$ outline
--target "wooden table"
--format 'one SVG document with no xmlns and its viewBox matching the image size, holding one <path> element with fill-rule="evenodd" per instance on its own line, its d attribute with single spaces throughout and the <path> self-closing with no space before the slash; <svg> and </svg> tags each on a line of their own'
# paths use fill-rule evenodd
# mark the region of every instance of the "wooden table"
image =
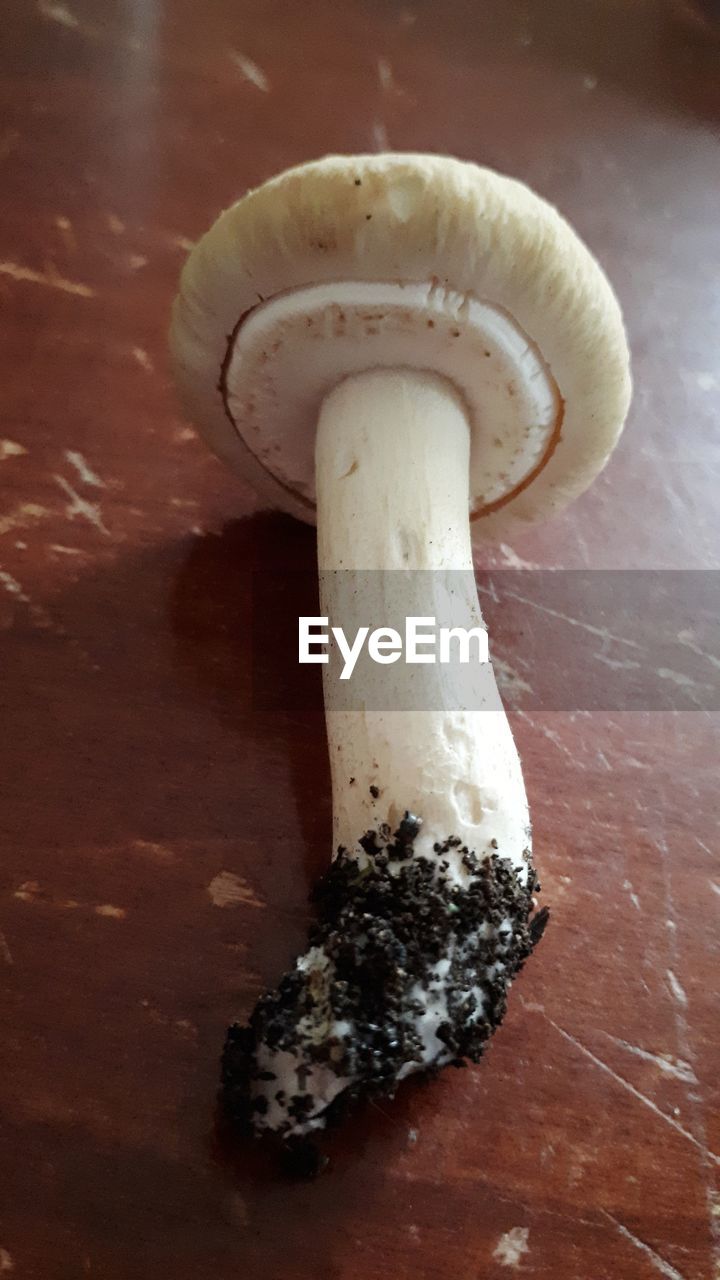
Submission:
<svg viewBox="0 0 720 1280">
<path fill-rule="evenodd" d="M 720 1259 L 718 1009 L 717 719 L 707 699 L 718 659 L 700 657 L 689 705 L 583 706 L 576 682 L 565 703 L 533 704 L 532 644 L 543 606 L 515 604 L 511 625 L 496 618 L 495 643 L 534 810 L 536 852 L 553 924 L 512 995 L 509 1016 L 484 1062 L 359 1115 L 332 1145 L 332 1169 L 315 1183 L 287 1182 L 267 1156 L 235 1147 L 214 1125 L 217 1060 L 226 1022 L 246 1012 L 304 942 L 307 888 L 329 855 L 329 803 L 320 689 L 293 701 L 294 673 L 281 673 L 253 642 L 253 601 L 314 564 L 313 531 L 272 515 L 199 444 L 174 403 L 164 347 L 168 312 L 185 252 L 222 206 L 284 166 L 327 152 L 390 148 L 453 151 L 521 177 L 558 204 L 606 265 L 623 301 L 634 352 L 636 400 L 612 466 L 567 516 L 518 542 L 480 553 L 483 588 L 524 568 L 709 571 L 718 567 L 720 40 L 710 4 L 600 0 L 302 0 L 143 0 L 6 0 L 0 86 L 0 270 L 2 410 L 0 429 L 0 625 L 2 652 L 0 943 L 0 1274 L 21 1280 L 211 1280 L 496 1280 L 519 1273 L 545 1280 L 711 1280 Z M 628 650 L 603 626 L 584 632 L 587 672 L 622 670 Z M 578 619 L 567 616 L 542 660 L 562 686 L 565 638 L 577 635 Z M 283 693 L 266 704 L 252 692 L 260 674 Z M 692 638 L 692 618 L 671 618 Z"/>
</svg>

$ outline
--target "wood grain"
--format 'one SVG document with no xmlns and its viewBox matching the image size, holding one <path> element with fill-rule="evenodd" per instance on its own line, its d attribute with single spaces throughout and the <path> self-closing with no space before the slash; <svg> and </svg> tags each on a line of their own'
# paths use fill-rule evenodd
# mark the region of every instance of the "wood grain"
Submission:
<svg viewBox="0 0 720 1280">
<path fill-rule="evenodd" d="M 3 409 L 0 431 L 1 862 L 0 875 L 0 1274 L 41 1280 L 272 1277 L 282 1280 L 499 1280 L 516 1272 L 554 1280 L 711 1280 L 720 1259 L 717 969 L 720 874 L 716 857 L 717 722 L 699 688 L 696 709 L 550 710 L 521 701 L 533 684 L 531 607 L 494 608 L 507 697 L 526 770 L 551 929 L 513 994 L 510 1013 L 484 1063 L 361 1113 L 332 1144 L 332 1170 L 312 1185 L 287 1182 L 265 1154 L 237 1148 L 214 1123 L 217 1058 L 226 1022 L 242 1015 L 304 942 L 308 886 L 330 853 L 328 780 L 319 685 L 299 686 L 272 651 L 259 654 L 252 615 L 260 599 L 289 619 L 293 574 L 313 570 L 313 532 L 270 513 L 208 454 L 178 414 L 164 356 L 167 315 L 185 252 L 224 204 L 282 167 L 326 152 L 384 148 L 451 151 L 520 176 L 557 203 L 600 257 L 622 297 L 633 347 L 636 394 L 629 426 L 609 470 L 565 518 L 481 557 L 482 573 L 515 568 L 717 570 L 718 530 L 720 39 L 713 6 L 642 0 L 481 0 L 336 0 L 144 3 L 6 0 L 0 71 L 0 363 Z M 610 637 L 593 637 L 587 667 L 627 656 Z M 561 680 L 565 650 L 561 626 L 543 662 Z"/>
</svg>

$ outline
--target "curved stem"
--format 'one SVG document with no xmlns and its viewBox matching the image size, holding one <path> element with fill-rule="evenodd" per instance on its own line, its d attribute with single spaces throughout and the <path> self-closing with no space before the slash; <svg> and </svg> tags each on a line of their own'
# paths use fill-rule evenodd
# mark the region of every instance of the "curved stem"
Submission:
<svg viewBox="0 0 720 1280">
<path fill-rule="evenodd" d="M 474 579 L 468 513 L 470 429 L 462 402 L 448 382 L 432 374 L 400 369 L 365 373 L 346 380 L 324 400 L 315 444 L 321 611 L 352 640 L 360 621 L 372 628 L 391 625 L 397 616 L 438 617 L 469 630 L 483 626 Z M 367 662 L 344 684 L 332 663 L 324 668 L 324 688 L 333 792 L 334 843 L 360 855 L 359 841 L 366 831 L 387 822 L 394 831 L 406 809 L 424 819 L 415 852 L 431 855 L 434 844 L 455 835 L 480 857 L 496 849 L 520 870 L 525 867 L 529 836 L 527 804 L 518 756 L 488 663 L 463 668 L 458 685 L 458 665 L 407 665 L 402 657 L 390 666 Z"/>
</svg>

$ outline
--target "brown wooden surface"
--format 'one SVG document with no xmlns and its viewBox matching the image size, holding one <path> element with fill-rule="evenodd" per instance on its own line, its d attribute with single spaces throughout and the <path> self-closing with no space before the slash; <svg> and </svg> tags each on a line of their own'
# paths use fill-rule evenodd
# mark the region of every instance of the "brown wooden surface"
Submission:
<svg viewBox="0 0 720 1280">
<path fill-rule="evenodd" d="M 164 341 L 169 306 L 185 250 L 225 203 L 283 166 L 333 150 L 424 149 L 456 152 L 524 178 L 561 206 L 608 268 L 627 312 L 637 388 L 629 428 L 609 470 L 565 519 L 480 558 L 482 566 L 716 569 L 718 521 L 720 46 L 712 7 L 630 0 L 384 2 L 364 0 L 5 1 L 0 76 L 0 485 L 0 632 L 2 668 L 0 934 L 0 1274 L 49 1280 L 94 1276 L 115 1280 L 261 1280 L 494 1280 L 520 1272 L 545 1280 L 711 1280 L 720 1254 L 717 972 L 720 877 L 715 850 L 717 718 L 699 711 L 521 711 L 532 617 L 501 633 L 507 695 L 526 771 L 551 930 L 512 995 L 510 1014 L 485 1061 L 360 1115 L 332 1145 L 333 1170 L 313 1185 L 286 1183 L 266 1158 L 233 1149 L 214 1130 L 217 1057 L 227 1020 L 246 1014 L 263 984 L 277 977 L 305 938 L 307 887 L 329 855 L 329 798 L 320 700 L 292 709 L 292 677 L 265 669 L 289 694 L 261 714 L 250 697 L 252 568 L 278 583 L 287 569 L 313 567 L 313 532 L 271 515 L 207 453 L 180 418 L 168 380 Z M 607 637 L 597 661 L 623 661 L 623 647 Z M 562 640 L 544 658 L 562 675 Z"/>
</svg>

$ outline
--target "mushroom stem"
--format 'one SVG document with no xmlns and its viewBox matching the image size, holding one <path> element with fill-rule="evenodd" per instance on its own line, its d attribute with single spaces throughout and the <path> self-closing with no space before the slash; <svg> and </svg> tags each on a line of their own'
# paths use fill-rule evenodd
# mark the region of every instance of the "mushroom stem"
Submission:
<svg viewBox="0 0 720 1280">
<path fill-rule="evenodd" d="M 324 686 L 331 765 L 336 859 L 315 890 L 318 918 L 305 951 L 275 990 L 260 998 L 247 1027 L 231 1027 L 222 1064 L 227 1106 L 242 1122 L 295 1140 L 325 1126 L 350 1100 L 375 1093 L 390 1094 L 407 1075 L 478 1058 L 505 1011 L 506 990 L 542 932 L 546 912 L 531 920 L 535 880 L 530 858 L 527 802 L 517 753 L 487 660 L 461 669 L 434 664 L 406 665 L 398 659 L 390 665 L 368 663 L 344 683 L 330 661 L 324 668 Z M 407 617 L 442 618 L 467 629 L 482 629 L 468 527 L 470 427 L 462 401 L 447 381 L 433 374 L 401 368 L 353 375 L 326 395 L 315 440 L 320 588 L 323 613 L 352 645 L 360 625 L 378 627 Z"/>
<path fill-rule="evenodd" d="M 317 513 L 321 611 L 352 640 L 360 621 L 375 628 L 409 616 L 436 619 L 470 631 L 483 626 L 473 570 L 468 514 L 470 427 L 462 400 L 445 379 L 425 372 L 402 369 L 370 371 L 347 379 L 328 395 L 321 409 L 316 441 Z M 481 858 L 495 850 L 526 875 L 529 840 L 528 809 L 518 756 L 489 663 L 406 665 L 400 656 L 392 665 L 359 664 L 349 683 L 341 682 L 333 662 L 324 668 L 324 688 L 333 795 L 334 846 L 362 859 L 361 837 L 385 824 L 394 832 L 406 811 L 423 818 L 414 853 L 433 857 L 433 848 L 453 837 Z M 460 854 L 442 852 L 461 881 Z"/>
<path fill-rule="evenodd" d="M 436 374 L 411 369 L 373 370 L 347 378 L 332 390 L 322 405 L 316 438 L 318 559 L 320 570 L 473 570 L 468 516 L 470 429 L 463 401 L 448 381 Z"/>
</svg>

